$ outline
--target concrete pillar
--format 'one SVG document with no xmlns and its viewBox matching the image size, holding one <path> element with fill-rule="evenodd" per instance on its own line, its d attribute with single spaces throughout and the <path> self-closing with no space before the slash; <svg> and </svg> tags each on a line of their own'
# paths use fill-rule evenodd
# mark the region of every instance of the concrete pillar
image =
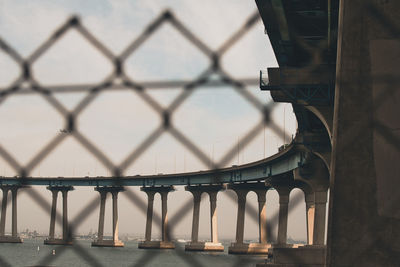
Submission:
<svg viewBox="0 0 400 267">
<path fill-rule="evenodd" d="M 100 195 L 100 212 L 99 216 L 98 235 L 98 241 L 102 241 L 104 236 L 104 224 L 105 210 L 105 206 L 107 194 L 107 192 L 101 191 L 99 191 Z"/>
<path fill-rule="evenodd" d="M 238 206 L 237 219 L 236 238 L 236 243 L 239 244 L 243 244 L 244 236 L 244 230 L 245 212 L 246 198 L 248 191 L 246 190 L 235 190 L 236 193 L 238 198 Z"/>
<path fill-rule="evenodd" d="M 262 190 L 263 191 L 256 191 L 257 196 L 258 200 L 259 210 L 259 243 L 266 244 L 267 242 L 267 231 L 266 212 L 266 191 Z"/>
<path fill-rule="evenodd" d="M 17 237 L 17 193 L 18 187 L 15 187 L 11 189 L 12 195 L 12 237 L 18 238 Z"/>
<path fill-rule="evenodd" d="M 4 236 L 5 234 L 5 226 L 6 220 L 7 204 L 8 192 L 9 188 L 7 187 L 3 187 L 1 188 L 3 192 L 2 205 L 1 215 L 0 222 L 0 236 Z"/>
<path fill-rule="evenodd" d="M 167 211 L 167 202 L 168 192 L 164 191 L 162 191 L 161 193 L 160 191 L 162 203 L 162 241 L 165 242 L 169 242 L 168 222 Z"/>
<path fill-rule="evenodd" d="M 313 241 L 313 245 L 324 245 L 325 233 L 325 227 L 326 211 L 327 195 L 327 191 L 316 191 L 315 194 L 315 207 L 314 222 Z"/>
<path fill-rule="evenodd" d="M 218 243 L 218 239 L 217 222 L 217 208 L 216 204 L 217 200 L 217 191 L 211 191 L 213 192 L 208 192 L 210 197 L 210 210 L 211 230 L 211 242 L 214 243 Z"/>
<path fill-rule="evenodd" d="M 49 240 L 54 240 L 55 232 L 56 211 L 57 206 L 57 202 L 58 190 L 51 190 L 52 194 L 52 205 L 51 210 L 50 225 L 49 236 Z"/>
<path fill-rule="evenodd" d="M 313 242 L 314 224 L 315 208 L 314 193 L 312 192 L 305 194 L 306 210 L 306 218 L 307 238 L 307 244 L 312 246 Z"/>
<path fill-rule="evenodd" d="M 63 240 L 65 241 L 70 239 L 68 225 L 68 208 L 67 204 L 68 198 L 68 190 L 62 190 L 63 206 Z"/>
<path fill-rule="evenodd" d="M 287 239 L 287 234 L 288 212 L 288 207 L 289 199 L 290 187 L 280 186 L 279 188 L 275 187 L 277 190 L 279 194 L 279 214 L 278 231 L 277 244 L 280 245 L 286 245 Z"/>
<path fill-rule="evenodd" d="M 148 198 L 147 214 L 146 223 L 145 237 L 145 241 L 151 241 L 152 224 L 153 210 L 154 202 L 154 198 L 155 192 L 151 191 L 146 191 Z"/>
<path fill-rule="evenodd" d="M 200 204 L 201 200 L 201 196 L 202 192 L 200 191 L 192 191 L 193 197 L 193 212 L 192 229 L 191 242 L 194 243 L 198 242 L 199 222 Z"/>
<path fill-rule="evenodd" d="M 113 208 L 113 241 L 118 241 L 118 191 L 114 191 L 112 192 Z"/>
</svg>

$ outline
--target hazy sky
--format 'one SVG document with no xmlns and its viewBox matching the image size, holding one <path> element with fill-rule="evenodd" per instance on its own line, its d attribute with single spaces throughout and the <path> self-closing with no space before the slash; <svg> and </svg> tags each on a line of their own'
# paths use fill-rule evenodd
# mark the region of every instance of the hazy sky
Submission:
<svg viewBox="0 0 400 267">
<path fill-rule="evenodd" d="M 244 24 L 245 20 L 257 9 L 254 1 L 110 1 L 11 1 L 0 0 L 0 36 L 24 57 L 28 56 L 73 14 L 79 15 L 84 26 L 109 49 L 118 54 L 142 32 L 143 28 L 166 9 L 170 9 L 178 19 L 210 48 L 216 50 Z M 174 125 L 216 162 L 251 129 L 261 121 L 261 113 L 230 87 L 198 88 L 173 115 Z M 80 131 L 108 156 L 115 164 L 119 163 L 161 123 L 159 116 L 133 91 L 103 92 L 79 117 L 78 124 Z M 21 165 L 27 164 L 37 152 L 64 128 L 64 120 L 39 94 L 12 95 L 0 104 L 0 144 L 16 158 Z M 209 66 L 209 60 L 167 22 L 137 50 L 129 58 L 125 66 L 127 74 L 136 81 L 192 80 Z M 33 72 L 37 80 L 45 86 L 101 82 L 113 69 L 110 63 L 73 29 L 50 48 L 33 66 Z M 260 69 L 278 66 L 261 20 L 222 57 L 222 65 L 226 72 L 235 78 L 257 78 Z M 165 132 L 124 174 L 129 175 L 194 171 L 207 168 L 169 134 Z M 109 175 L 109 171 L 78 143 L 69 137 L 32 171 L 31 176 L 90 176 Z M 274 154 L 283 142 L 282 137 L 266 127 L 249 145 L 241 149 L 228 165 L 246 163 Z M 47 232 L 49 225 L 48 212 L 41 210 L 26 194 L 21 194 L 19 201 L 19 230 L 27 228 Z M 144 234 L 145 216 L 122 194 L 119 201 L 120 221 L 120 233 L 131 233 Z M 218 196 L 219 236 L 233 239 L 236 225 L 236 205 L 222 193 Z M 275 104 L 271 118 L 289 135 L 294 134 L 297 126 L 290 104 Z M 70 218 L 74 217 L 86 203 L 99 195 L 90 188 L 77 188 L 70 195 L 69 202 Z M 20 75 L 19 68 L 7 55 L 0 51 L 0 87 L 5 88 Z M 305 239 L 304 203 L 300 204 L 290 215 L 288 236 Z M 146 91 L 165 108 L 181 92 L 181 88 L 169 89 L 152 89 Z M 170 219 L 183 203 L 191 199 L 191 195 L 181 188 L 169 196 Z M 58 100 L 70 110 L 84 97 L 84 93 L 55 94 Z M 209 236 L 209 201 L 202 201 L 200 236 Z M 98 209 L 80 226 L 78 232 L 97 231 Z M 177 234 L 191 236 L 191 211 L 179 222 Z M 267 215 L 272 216 L 278 211 L 276 192 L 272 191 L 267 194 Z M 272 101 L 269 92 L 261 92 L 257 85 L 246 89 L 264 104 Z M 258 236 L 257 222 L 246 218 L 245 238 L 254 238 Z M 0 176 L 12 176 L 16 173 L 0 157 Z M 256 207 L 256 198 L 254 192 L 248 196 L 249 205 Z M 49 200 L 51 194 L 43 188 L 34 188 Z M 111 217 L 107 217 L 105 232 L 111 232 Z M 160 201 L 157 195 L 155 203 L 155 212 L 160 212 Z M 107 204 L 106 216 L 111 215 L 111 200 Z M 134 187 L 135 192 L 145 201 L 145 194 Z M 153 227 L 154 236 L 160 232 Z"/>
</svg>

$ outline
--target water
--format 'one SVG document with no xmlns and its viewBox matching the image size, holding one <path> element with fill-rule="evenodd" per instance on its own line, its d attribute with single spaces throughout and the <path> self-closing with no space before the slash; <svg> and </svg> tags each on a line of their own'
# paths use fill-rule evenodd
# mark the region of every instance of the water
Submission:
<svg viewBox="0 0 400 267">
<path fill-rule="evenodd" d="M 139 242 L 135 241 L 126 241 L 124 248 L 110 248 L 90 247 L 91 241 L 87 240 L 77 240 L 74 246 L 55 246 L 43 245 L 43 240 L 25 239 L 23 244 L 0 244 L 0 264 L 2 266 L 1 261 L 5 260 L 13 266 L 114 266 L 163 266 L 167 267 L 190 266 L 219 266 L 223 267 L 234 266 L 255 266 L 256 263 L 263 262 L 265 257 L 255 256 L 246 256 L 228 255 L 227 250 L 229 243 L 223 243 L 225 247 L 225 252 L 184 252 L 184 243 L 176 243 L 176 250 L 143 250 L 137 248 Z M 53 255 L 53 250 L 55 250 L 55 255 Z"/>
</svg>

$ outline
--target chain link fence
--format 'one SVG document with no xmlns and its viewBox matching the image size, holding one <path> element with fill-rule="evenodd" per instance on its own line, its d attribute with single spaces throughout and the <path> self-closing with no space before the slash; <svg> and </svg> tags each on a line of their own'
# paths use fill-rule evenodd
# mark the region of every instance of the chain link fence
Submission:
<svg viewBox="0 0 400 267">
<path fill-rule="evenodd" d="M 218 170 L 236 157 L 237 147 L 234 143 L 219 161 L 215 161 L 179 129 L 173 124 L 172 115 L 200 86 L 228 86 L 260 112 L 262 119 L 239 140 L 243 147 L 247 146 L 266 126 L 280 136 L 286 133 L 270 118 L 275 103 L 263 103 L 246 90 L 246 86 L 259 84 L 259 79 L 236 79 L 223 69 L 220 62 L 224 56 L 260 19 L 258 11 L 251 14 L 240 28 L 217 49 L 213 50 L 184 25 L 172 12 L 167 10 L 151 22 L 136 39 L 131 42 L 122 53 L 116 55 L 104 45 L 83 25 L 78 17 L 72 17 L 58 29 L 27 58 L 23 58 L 16 50 L 0 37 L 0 49 L 13 59 L 20 67 L 21 75 L 7 87 L 0 90 L 0 106 L 10 95 L 29 94 L 37 94 L 50 104 L 63 118 L 68 135 L 58 135 L 48 142 L 25 166 L 0 144 L 0 155 L 15 171 L 23 185 L 29 185 L 25 178 L 30 176 L 33 169 L 54 151 L 67 136 L 72 137 L 106 168 L 112 173 L 116 186 L 120 185 L 127 169 L 139 159 L 143 154 L 163 133 L 168 132 L 206 166 L 215 171 L 215 182 L 218 183 Z M 156 129 L 123 160 L 118 164 L 114 164 L 112 160 L 88 138 L 80 130 L 77 119 L 88 106 L 97 99 L 101 92 L 121 89 L 132 90 L 157 113 L 163 123 Z M 209 59 L 209 66 L 199 75 L 191 81 L 173 81 L 140 83 L 127 75 L 125 69 L 126 60 L 133 54 L 165 23 L 169 23 L 175 29 L 187 40 Z M 73 28 L 113 65 L 113 73 L 99 83 L 83 86 L 69 85 L 47 88 L 36 79 L 32 71 L 32 65 L 48 51 L 56 42 Z M 72 249 L 76 256 L 89 266 L 104 266 L 88 249 L 76 242 L 70 248 L 60 247 L 55 255 L 48 255 L 35 264 L 39 266 L 50 265 L 66 252 Z M 183 90 L 165 109 L 161 104 L 148 94 L 146 90 L 152 87 L 163 88 L 181 87 Z M 96 196 L 86 204 L 70 222 L 69 235 L 74 239 L 74 232 L 100 205 Z M 83 92 L 87 94 L 71 112 L 53 95 L 60 92 Z M 35 188 L 26 188 L 21 191 L 27 195 L 47 213 L 51 211 L 51 204 Z M 192 210 L 192 199 L 182 205 L 178 212 L 171 216 L 169 233 L 173 239 L 175 225 Z M 201 260 L 190 253 L 185 253 L 179 245 L 173 252 L 189 266 L 206 266 Z M 371 6 L 371 16 L 388 29 L 400 35 L 400 29 Z M 124 193 L 131 203 L 145 214 L 148 206 L 133 190 L 127 189 Z M 151 266 L 152 261 L 160 255 L 159 251 L 148 250 L 131 266 Z M 379 133 L 399 150 L 400 141 L 383 126 L 377 122 Z M 383 100 L 390 96 L 395 88 L 390 86 L 392 77 L 382 77 L 383 82 L 389 85 L 379 98 Z M 297 38 L 300 45 L 318 58 L 323 48 L 311 46 Z M 13 260 L 1 255 L 0 260 L 1 266 L 13 266 Z M 234 266 L 241 266 L 251 260 L 246 257 L 238 257 Z M 252 220 L 258 221 L 258 211 L 253 208 L 247 211 Z M 357 137 L 357 130 L 349 129 L 348 133 L 349 141 Z M 268 218 L 269 222 L 277 222 L 278 213 L 271 218 Z M 222 78 L 217 81 L 212 79 L 213 74 L 217 74 Z M 154 214 L 155 222 L 159 224 L 160 214 Z M 311 67 L 319 68 L 317 62 L 311 62 Z M 296 205 L 300 203 L 300 197 L 292 200 Z M 235 203 L 237 199 L 231 194 L 227 194 Z M 260 258 L 255 258 L 254 263 L 259 262 Z M 62 225 L 61 220 L 57 220 L 57 224 Z M 270 234 L 273 226 L 269 225 Z M 285 140 L 291 140 L 288 135 Z"/>
<path fill-rule="evenodd" d="M 106 168 L 111 172 L 117 187 L 126 170 L 130 166 L 165 132 L 169 132 L 172 136 L 209 168 L 215 171 L 215 182 L 218 183 L 218 170 L 235 158 L 237 151 L 237 144 L 233 145 L 218 162 L 214 162 L 210 157 L 175 126 L 171 118 L 175 111 L 184 103 L 186 99 L 202 86 L 220 87 L 229 86 L 262 114 L 262 120 L 240 140 L 241 147 L 245 147 L 263 130 L 266 125 L 281 136 L 285 134 L 280 127 L 271 120 L 270 115 L 275 103 L 263 103 L 246 90 L 246 86 L 259 84 L 258 78 L 244 79 L 236 79 L 226 72 L 221 65 L 222 59 L 228 50 L 242 38 L 260 19 L 258 12 L 254 12 L 237 31 L 216 50 L 211 49 L 194 34 L 170 11 L 166 10 L 149 24 L 137 38 L 120 54 L 116 55 L 100 42 L 81 22 L 78 16 L 72 17 L 58 29 L 28 57 L 24 58 L 11 46 L 4 39 L 0 38 L 0 48 L 16 62 L 21 68 L 21 75 L 6 88 L 2 88 L 0 92 L 0 105 L 8 96 L 23 94 L 37 94 L 47 101 L 64 119 L 67 135 L 58 135 L 48 142 L 26 165 L 22 165 L 15 157 L 0 144 L 0 155 L 15 171 L 23 185 L 29 185 L 25 178 L 30 176 L 32 171 L 50 154 L 56 149 L 67 136 L 71 136 L 88 151 Z M 115 165 L 111 159 L 88 138 L 81 132 L 77 124 L 77 117 L 98 97 L 101 92 L 119 90 L 132 90 L 160 116 L 162 124 L 155 130 L 119 164 Z M 161 27 L 168 22 L 187 40 L 209 59 L 209 66 L 197 77 L 190 81 L 173 81 L 140 83 L 134 80 L 126 74 L 124 65 L 127 59 L 133 54 Z M 32 70 L 32 65 L 36 62 L 60 39 L 73 28 L 113 65 L 113 73 L 98 84 L 80 86 L 72 85 L 66 85 L 49 88 L 41 84 L 35 77 Z M 153 87 L 168 89 L 174 87 L 184 88 L 182 92 L 165 108 L 145 91 Z M 100 205 L 96 196 L 71 220 L 69 230 L 70 239 L 74 239 L 74 229 L 78 228 Z M 71 112 L 53 95 L 62 92 L 83 92 L 88 93 Z M 91 254 L 89 249 L 75 242 L 72 249 L 76 255 L 89 265 L 94 266 L 105 266 Z M 26 194 L 48 214 L 51 209 L 51 205 L 34 187 L 20 190 Z M 178 212 L 171 217 L 169 231 L 171 236 L 174 232 L 174 225 L 192 210 L 192 199 L 182 206 Z M 186 263 L 191 266 L 205 266 L 189 253 L 185 253 L 181 247 L 177 247 L 174 252 Z M 124 193 L 132 203 L 146 214 L 147 204 L 132 190 L 128 189 Z M 133 266 L 147 266 L 160 254 L 156 251 L 148 250 L 143 255 Z M 70 248 L 60 247 L 55 255 L 49 255 L 41 259 L 37 265 L 50 265 Z M 1 266 L 13 266 L 12 260 L 4 257 L 0 257 Z M 253 220 L 258 221 L 258 210 L 250 209 L 249 214 Z M 241 266 L 244 260 L 248 262 L 249 258 L 243 259 L 239 257 L 235 266 Z M 154 214 L 155 222 L 160 226 L 160 214 Z M 61 214 L 57 214 L 57 224 L 62 226 Z M 211 77 L 217 73 L 222 79 L 216 81 Z M 231 199 L 236 202 L 235 196 L 228 194 Z M 260 259 L 254 259 L 255 264 Z M 271 218 L 273 222 L 277 218 Z"/>
</svg>

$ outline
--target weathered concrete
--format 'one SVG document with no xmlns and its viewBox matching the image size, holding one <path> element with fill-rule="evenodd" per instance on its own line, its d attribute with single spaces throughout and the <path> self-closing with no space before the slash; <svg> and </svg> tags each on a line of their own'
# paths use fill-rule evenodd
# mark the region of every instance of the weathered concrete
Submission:
<svg viewBox="0 0 400 267">
<path fill-rule="evenodd" d="M 24 241 L 18 236 L 17 227 L 17 193 L 20 186 L 14 186 L 2 185 L 1 188 L 3 192 L 2 207 L 1 211 L 0 226 L 0 243 L 21 243 Z M 11 219 L 12 232 L 11 236 L 5 235 L 6 216 L 7 212 L 8 192 L 11 191 L 12 205 L 12 221 Z"/>
<path fill-rule="evenodd" d="M 93 241 L 91 245 L 97 247 L 123 247 L 124 243 L 119 240 L 118 233 L 118 192 L 124 191 L 123 187 L 117 186 L 115 187 L 96 187 L 95 190 L 99 192 L 100 196 L 100 208 L 99 219 L 98 238 L 94 241 Z M 105 206 L 108 192 L 112 195 L 113 206 L 112 210 L 113 212 L 112 216 L 113 220 L 112 230 L 113 230 L 112 240 L 104 239 L 104 228 Z"/>
<path fill-rule="evenodd" d="M 263 183 L 244 183 L 242 184 L 232 184 L 228 185 L 228 188 L 233 190 L 236 192 L 238 204 L 237 220 L 236 237 L 236 241 L 229 246 L 228 251 L 229 254 L 268 254 L 268 250 L 272 245 L 267 243 L 267 232 L 266 209 L 266 193 L 271 187 Z M 244 238 L 245 207 L 246 205 L 246 197 L 249 191 L 253 191 L 257 194 L 259 211 L 258 215 L 259 225 L 259 243 L 253 243 L 247 244 L 243 242 Z"/>
<path fill-rule="evenodd" d="M 239 243 L 235 242 L 237 243 L 231 243 L 231 246 L 229 246 L 228 253 L 231 254 L 255 254 L 266 255 L 269 253 L 269 249 L 271 249 L 272 245 L 270 244 L 250 243 L 249 244 L 245 243 Z"/>
<path fill-rule="evenodd" d="M 68 219 L 68 192 L 75 189 L 71 186 L 50 186 L 46 188 L 52 192 L 52 206 L 51 210 L 49 236 L 45 241 L 44 239 L 44 244 L 49 245 L 71 245 L 73 244 L 72 240 L 72 236 L 69 232 Z M 56 239 L 54 235 L 55 231 L 56 212 L 57 202 L 57 198 L 58 192 L 62 193 L 63 203 L 63 207 L 62 230 L 62 239 Z"/>
<path fill-rule="evenodd" d="M 96 240 L 95 242 L 92 242 L 91 246 L 96 247 L 124 247 L 124 243 L 120 240 L 111 240 L 104 239 L 100 240 Z"/>
<path fill-rule="evenodd" d="M 331 180 L 328 234 L 327 266 L 398 266 L 400 261 L 400 196 L 399 192 L 400 184 L 399 174 L 400 142 L 399 122 L 400 106 L 400 64 L 400 1 L 390 0 L 383 1 L 369 0 L 358 0 L 348 1 L 340 0 L 337 72 L 335 100 L 332 161 L 331 166 Z"/>
<path fill-rule="evenodd" d="M 220 190 L 224 190 L 226 186 L 220 185 L 202 185 L 200 186 L 186 186 L 184 190 L 191 192 L 193 196 L 193 212 L 192 231 L 192 235 L 191 242 L 185 245 L 185 250 L 190 251 L 224 251 L 224 246 L 218 241 L 217 210 L 217 195 Z M 211 242 L 201 241 L 198 240 L 199 219 L 200 209 L 200 205 L 201 197 L 202 193 L 206 193 L 209 195 L 210 203 L 210 224 Z"/>
<path fill-rule="evenodd" d="M 221 243 L 215 242 L 191 242 L 185 245 L 185 250 L 188 251 L 205 251 L 222 252 L 224 251 L 224 247 Z"/>
<path fill-rule="evenodd" d="M 147 220 L 146 223 L 146 236 L 145 241 L 143 241 L 138 244 L 138 248 L 145 249 L 171 249 L 175 248 L 175 244 L 170 241 L 168 225 L 167 204 L 167 199 L 168 193 L 176 189 L 172 186 L 166 187 L 141 187 L 141 191 L 147 192 L 148 198 Z M 161 202 L 162 209 L 161 213 L 162 213 L 161 223 L 162 241 L 151 241 L 151 230 L 153 210 L 153 202 L 155 193 L 159 193 L 161 195 L 161 199 L 162 203 Z"/>
</svg>

